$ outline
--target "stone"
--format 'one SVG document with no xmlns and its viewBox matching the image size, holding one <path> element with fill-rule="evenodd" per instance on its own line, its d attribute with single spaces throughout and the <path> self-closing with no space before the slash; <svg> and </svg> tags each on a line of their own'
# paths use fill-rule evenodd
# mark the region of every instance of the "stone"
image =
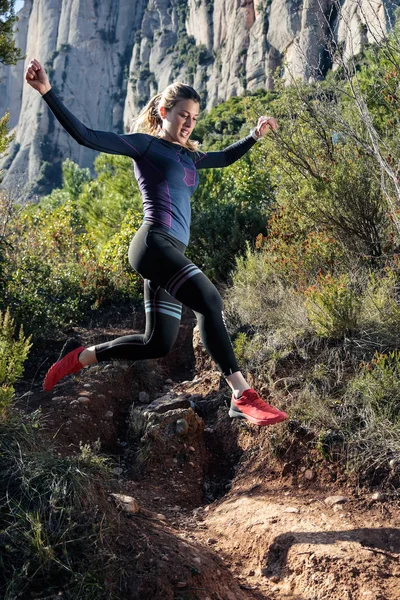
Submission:
<svg viewBox="0 0 400 600">
<path fill-rule="evenodd" d="M 189 425 L 186 419 L 179 419 L 176 421 L 175 430 L 177 435 L 182 436 L 186 435 L 188 433 L 189 429 Z"/>
<path fill-rule="evenodd" d="M 298 508 L 292 507 L 288 507 L 282 512 L 287 513 L 298 513 L 300 512 Z"/>
<path fill-rule="evenodd" d="M 305 479 L 310 480 L 310 481 L 314 479 L 316 475 L 315 473 L 316 472 L 311 469 L 306 469 L 304 473 L 304 475 Z"/>
<path fill-rule="evenodd" d="M 204 399 L 203 398 L 202 394 L 196 393 L 197 394 L 190 395 L 188 399 L 189 401 L 195 403 L 200 401 Z"/>
<path fill-rule="evenodd" d="M 173 380 L 169 378 L 165 380 L 165 384 L 172 385 L 174 384 Z"/>
<path fill-rule="evenodd" d="M 59 402 L 65 401 L 66 399 L 66 397 L 64 396 L 54 396 L 52 399 L 52 401 Z"/>
<path fill-rule="evenodd" d="M 127 512 L 133 514 L 137 514 L 139 511 L 139 506 L 137 501 L 132 497 L 127 495 L 112 493 L 111 496 L 116 500 L 117 504 Z"/>
<path fill-rule="evenodd" d="M 176 587 L 179 589 L 185 589 L 188 585 L 189 584 L 185 581 L 180 581 L 182 582 L 177 582 Z"/>
<path fill-rule="evenodd" d="M 149 404 L 150 400 L 150 398 L 149 394 L 145 391 L 141 391 L 138 395 L 138 399 L 139 403 L 144 404 Z"/>
<path fill-rule="evenodd" d="M 344 496 L 336 495 L 337 496 L 332 496 L 325 498 L 324 503 L 330 506 L 332 506 L 336 504 L 342 504 L 348 502 L 348 498 Z"/>
<path fill-rule="evenodd" d="M 106 412 L 104 416 L 105 419 L 112 419 L 114 415 L 114 413 L 110 410 Z"/>
<path fill-rule="evenodd" d="M 155 400 L 149 404 L 146 409 L 146 413 L 148 411 L 159 413 L 164 413 L 168 411 L 183 408 L 189 408 L 190 404 L 186 398 L 173 398 L 168 394 Z"/>
<path fill-rule="evenodd" d="M 84 404 L 82 405 L 87 405 L 91 403 L 91 399 L 89 397 L 85 396 L 80 396 L 78 399 L 79 403 Z"/>
<path fill-rule="evenodd" d="M 385 494 L 384 494 L 381 492 L 377 491 L 370 496 L 371 500 L 375 501 L 380 502 L 384 501 L 386 498 Z"/>
</svg>

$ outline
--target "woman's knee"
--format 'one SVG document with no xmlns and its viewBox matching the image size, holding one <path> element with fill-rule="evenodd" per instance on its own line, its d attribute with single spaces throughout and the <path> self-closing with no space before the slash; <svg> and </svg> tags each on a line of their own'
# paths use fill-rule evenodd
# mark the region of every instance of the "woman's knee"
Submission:
<svg viewBox="0 0 400 600">
<path fill-rule="evenodd" d="M 167 356 L 171 351 L 175 342 L 175 337 L 174 339 L 165 337 L 158 337 L 156 338 L 151 338 L 146 344 L 146 353 L 148 356 L 148 358 L 161 358 Z"/>
</svg>

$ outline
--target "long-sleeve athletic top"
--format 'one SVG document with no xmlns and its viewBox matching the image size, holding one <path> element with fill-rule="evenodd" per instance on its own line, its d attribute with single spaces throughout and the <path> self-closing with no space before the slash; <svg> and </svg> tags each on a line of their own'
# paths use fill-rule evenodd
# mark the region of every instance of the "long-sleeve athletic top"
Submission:
<svg viewBox="0 0 400 600">
<path fill-rule="evenodd" d="M 228 166 L 243 156 L 257 141 L 250 135 L 221 151 L 211 152 L 191 151 L 178 144 L 145 133 L 120 134 L 89 129 L 70 112 L 51 88 L 43 97 L 54 115 L 65 129 L 79 144 L 95 150 L 111 154 L 130 156 L 134 162 L 134 172 L 142 195 L 144 211 L 144 221 L 153 223 L 165 230 L 172 236 L 187 246 L 189 240 L 191 212 L 190 198 L 198 186 L 198 169 Z"/>
</svg>

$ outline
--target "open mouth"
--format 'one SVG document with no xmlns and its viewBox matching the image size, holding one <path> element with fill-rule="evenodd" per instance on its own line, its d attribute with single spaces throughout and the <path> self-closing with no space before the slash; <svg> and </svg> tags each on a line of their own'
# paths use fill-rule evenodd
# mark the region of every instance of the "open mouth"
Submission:
<svg viewBox="0 0 400 600">
<path fill-rule="evenodd" d="M 188 137 L 190 133 L 190 131 L 185 129 L 182 129 L 181 131 L 181 135 L 185 137 Z"/>
</svg>

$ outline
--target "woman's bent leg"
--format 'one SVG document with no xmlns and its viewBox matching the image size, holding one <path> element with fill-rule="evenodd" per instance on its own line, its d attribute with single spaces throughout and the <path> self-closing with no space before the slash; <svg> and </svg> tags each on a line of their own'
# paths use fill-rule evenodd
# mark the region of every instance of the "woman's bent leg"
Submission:
<svg viewBox="0 0 400 600">
<path fill-rule="evenodd" d="M 113 359 L 138 360 L 162 357 L 170 352 L 177 337 L 180 324 L 182 307 L 181 303 L 171 296 L 163 289 L 149 280 L 144 280 L 144 294 L 146 321 L 145 333 L 123 336 L 95 346 L 97 361 L 104 361 Z"/>
</svg>

